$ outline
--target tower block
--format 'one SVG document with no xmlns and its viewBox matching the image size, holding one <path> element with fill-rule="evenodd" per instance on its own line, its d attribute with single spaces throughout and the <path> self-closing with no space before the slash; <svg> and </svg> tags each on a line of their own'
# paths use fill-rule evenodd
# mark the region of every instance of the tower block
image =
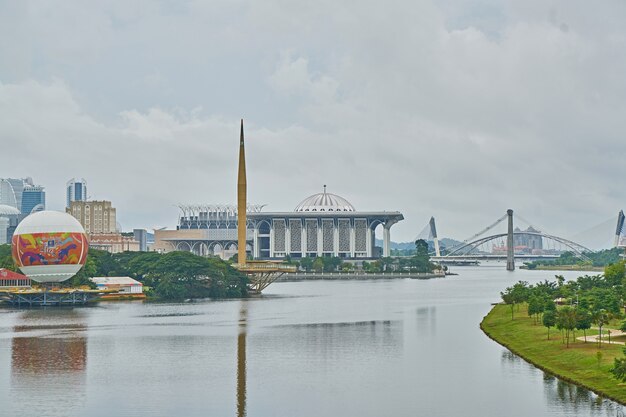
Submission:
<svg viewBox="0 0 626 417">
<path fill-rule="evenodd" d="M 242 118 L 241 122 L 238 171 L 237 191 L 238 243 L 238 263 L 232 266 L 244 273 L 249 277 L 248 289 L 251 294 L 258 294 L 273 282 L 285 273 L 290 272 L 296 272 L 296 267 L 289 265 L 284 265 L 279 261 L 247 261 L 246 256 L 247 224 L 247 185 L 245 159 L 244 132 Z"/>
</svg>

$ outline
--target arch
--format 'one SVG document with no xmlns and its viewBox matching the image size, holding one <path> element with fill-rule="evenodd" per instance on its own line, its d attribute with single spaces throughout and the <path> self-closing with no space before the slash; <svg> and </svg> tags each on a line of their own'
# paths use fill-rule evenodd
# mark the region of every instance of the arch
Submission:
<svg viewBox="0 0 626 417">
<path fill-rule="evenodd" d="M 257 228 L 259 232 L 259 234 L 269 234 L 271 229 L 271 226 L 268 220 L 262 220 L 257 224 Z"/>
<path fill-rule="evenodd" d="M 191 252 L 191 245 L 186 241 L 181 241 L 176 244 L 176 250 L 179 251 L 184 251 Z"/>
<path fill-rule="evenodd" d="M 221 254 L 223 252 L 224 248 L 220 242 L 214 242 L 212 246 L 212 254 L 216 256 Z"/>
<path fill-rule="evenodd" d="M 521 236 L 523 235 L 538 236 L 558 242 L 566 246 L 577 256 L 588 261 L 589 259 L 584 253 L 593 253 L 593 251 L 577 243 L 560 237 L 539 232 L 529 232 L 526 231 L 522 232 L 513 232 L 513 236 Z M 508 236 L 507 232 L 493 235 L 477 239 L 463 244 L 453 248 L 450 251 L 446 256 L 459 256 L 466 255 L 479 246 L 488 242 Z"/>
</svg>

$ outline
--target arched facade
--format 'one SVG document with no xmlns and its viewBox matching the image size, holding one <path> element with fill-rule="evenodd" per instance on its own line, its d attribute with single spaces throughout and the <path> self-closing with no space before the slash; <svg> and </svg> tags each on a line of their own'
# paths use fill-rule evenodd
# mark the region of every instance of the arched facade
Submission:
<svg viewBox="0 0 626 417">
<path fill-rule="evenodd" d="M 399 212 L 389 212 L 359 211 L 343 197 L 328 193 L 324 189 L 323 193 L 310 196 L 302 201 L 293 212 L 263 212 L 261 205 L 249 205 L 247 219 L 247 250 L 254 259 L 279 259 L 288 256 L 293 258 L 331 256 L 346 258 L 373 258 L 390 255 L 390 229 L 397 222 L 403 220 L 403 215 Z M 188 250 L 202 255 L 205 247 L 208 254 L 214 254 L 224 257 L 230 257 L 237 248 L 237 207 L 222 205 L 180 205 L 181 213 L 177 230 L 161 230 L 155 232 L 155 248 L 167 251 L 173 246 L 178 250 Z M 382 254 L 375 250 L 375 230 L 379 225 L 383 225 L 383 243 Z"/>
</svg>

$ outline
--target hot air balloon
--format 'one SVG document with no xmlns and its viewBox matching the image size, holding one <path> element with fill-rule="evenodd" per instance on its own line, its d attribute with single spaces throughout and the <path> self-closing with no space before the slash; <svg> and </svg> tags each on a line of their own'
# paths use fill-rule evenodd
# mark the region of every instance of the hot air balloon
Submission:
<svg viewBox="0 0 626 417">
<path fill-rule="evenodd" d="M 85 263 L 88 250 L 88 239 L 82 226 L 75 218 L 68 214 L 55 211 L 40 211 L 27 216 L 17 227 L 12 238 L 12 254 L 14 260 L 22 272 L 33 280 L 42 283 L 48 283 L 65 281 L 75 275 Z"/>
</svg>

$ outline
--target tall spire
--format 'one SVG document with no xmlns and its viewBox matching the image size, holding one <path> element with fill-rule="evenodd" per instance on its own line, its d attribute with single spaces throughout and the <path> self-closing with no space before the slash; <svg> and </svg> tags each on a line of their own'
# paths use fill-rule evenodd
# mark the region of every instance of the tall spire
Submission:
<svg viewBox="0 0 626 417">
<path fill-rule="evenodd" d="M 245 160 L 244 135 L 243 120 L 241 118 L 241 127 L 239 153 L 238 178 L 237 184 L 238 218 L 238 263 L 242 265 L 246 263 L 246 237 L 247 229 L 246 225 L 247 221 L 247 186 Z"/>
</svg>

